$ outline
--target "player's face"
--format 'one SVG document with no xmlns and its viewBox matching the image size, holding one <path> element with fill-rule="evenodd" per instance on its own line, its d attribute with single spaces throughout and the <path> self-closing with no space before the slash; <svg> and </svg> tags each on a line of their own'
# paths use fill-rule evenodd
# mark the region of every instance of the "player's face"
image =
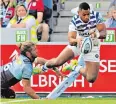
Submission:
<svg viewBox="0 0 116 104">
<path fill-rule="evenodd" d="M 37 53 L 38 53 L 36 46 L 33 46 L 31 52 L 32 57 L 35 58 L 37 57 Z"/>
<path fill-rule="evenodd" d="M 85 10 L 81 9 L 83 10 L 79 10 L 79 15 L 82 21 L 86 23 L 89 21 L 90 15 L 90 10 Z"/>
</svg>

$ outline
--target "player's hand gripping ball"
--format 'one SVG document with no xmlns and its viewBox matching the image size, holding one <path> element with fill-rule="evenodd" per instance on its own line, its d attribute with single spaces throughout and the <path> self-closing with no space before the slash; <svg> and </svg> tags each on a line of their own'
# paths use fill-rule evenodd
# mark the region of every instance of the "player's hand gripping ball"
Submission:
<svg viewBox="0 0 116 104">
<path fill-rule="evenodd" d="M 92 39 L 89 37 L 87 37 L 83 39 L 81 45 L 80 44 L 80 49 L 81 53 L 86 54 L 90 53 L 92 49 L 92 44 L 93 46 Z"/>
</svg>

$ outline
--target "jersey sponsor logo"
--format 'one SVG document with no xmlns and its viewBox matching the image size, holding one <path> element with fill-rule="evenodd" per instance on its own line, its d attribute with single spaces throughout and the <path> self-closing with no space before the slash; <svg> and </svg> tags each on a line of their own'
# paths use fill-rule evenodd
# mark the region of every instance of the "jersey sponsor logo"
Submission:
<svg viewBox="0 0 116 104">
<path fill-rule="evenodd" d="M 80 30 L 86 26 L 81 25 L 77 27 L 78 29 L 79 30 Z"/>
<path fill-rule="evenodd" d="M 9 69 L 12 65 L 11 61 L 10 63 L 7 64 L 3 66 L 4 71 L 10 70 Z"/>
<path fill-rule="evenodd" d="M 90 33 L 82 33 L 78 35 L 82 36 L 86 36 L 85 37 L 90 35 L 88 34 Z"/>
<path fill-rule="evenodd" d="M 25 59 L 23 60 L 25 64 L 31 63 L 29 59 Z"/>
<path fill-rule="evenodd" d="M 99 58 L 99 55 L 97 54 L 94 56 L 97 58 Z"/>
</svg>

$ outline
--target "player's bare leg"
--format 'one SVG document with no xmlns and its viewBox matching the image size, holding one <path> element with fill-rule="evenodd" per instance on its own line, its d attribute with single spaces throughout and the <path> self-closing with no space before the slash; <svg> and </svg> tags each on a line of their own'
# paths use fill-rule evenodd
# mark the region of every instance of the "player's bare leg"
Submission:
<svg viewBox="0 0 116 104">
<path fill-rule="evenodd" d="M 46 65 L 48 68 L 57 67 L 64 64 L 66 62 L 74 57 L 74 53 L 73 52 L 70 48 L 66 47 L 65 47 L 62 52 L 58 55 L 58 57 L 52 59 L 47 62 Z"/>
<path fill-rule="evenodd" d="M 99 62 L 92 62 L 86 61 L 85 64 L 86 62 L 86 67 L 85 68 L 81 68 L 80 70 L 80 74 L 82 74 L 87 80 L 89 82 L 93 83 L 96 79 L 98 75 L 99 69 Z"/>
<path fill-rule="evenodd" d="M 99 72 L 99 62 L 91 62 L 91 61 L 86 61 L 84 62 L 83 58 L 82 57 L 80 61 L 78 61 L 78 67 L 79 65 L 84 66 L 82 68 L 81 67 L 79 73 L 82 74 L 86 78 L 88 82 L 90 82 L 93 83 L 96 79 L 98 75 L 98 72 Z M 64 67 L 64 70 L 63 71 L 65 71 L 68 70 L 67 67 Z M 71 69 L 69 69 L 69 70 L 74 70 L 72 67 L 70 67 Z M 66 68 L 66 69 L 65 69 Z"/>
</svg>

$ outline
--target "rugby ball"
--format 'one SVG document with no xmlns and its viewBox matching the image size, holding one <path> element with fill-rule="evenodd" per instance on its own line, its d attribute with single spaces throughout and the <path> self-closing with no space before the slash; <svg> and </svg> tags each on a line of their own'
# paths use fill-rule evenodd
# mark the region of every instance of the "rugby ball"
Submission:
<svg viewBox="0 0 116 104">
<path fill-rule="evenodd" d="M 92 39 L 90 37 L 86 37 L 82 40 L 82 44 L 80 45 L 80 49 L 81 53 L 86 54 L 90 53 L 92 50 Z"/>
</svg>

